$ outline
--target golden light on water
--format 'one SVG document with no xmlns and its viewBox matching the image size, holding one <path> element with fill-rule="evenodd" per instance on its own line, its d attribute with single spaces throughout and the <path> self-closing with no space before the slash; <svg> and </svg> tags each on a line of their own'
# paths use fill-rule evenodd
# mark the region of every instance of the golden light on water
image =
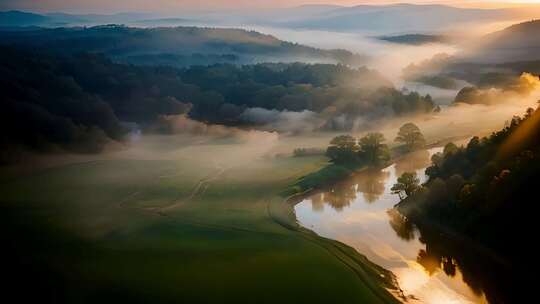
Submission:
<svg viewBox="0 0 540 304">
<path fill-rule="evenodd" d="M 468 303 L 488 303 L 484 295 L 474 295 L 462 280 L 462 275 L 460 271 L 456 272 L 456 277 L 450 283 L 440 272 L 430 273 L 421 265 L 414 261 L 408 261 L 408 267 L 404 268 L 392 269 L 398 280 L 401 289 L 407 294 L 412 294 L 423 303 L 461 304 Z M 452 288 L 448 287 L 452 284 Z"/>
<path fill-rule="evenodd" d="M 387 210 L 395 203 L 395 196 L 388 194 L 388 190 L 395 181 L 398 168 L 393 167 L 383 170 L 389 174 L 377 175 L 379 182 L 384 184 L 384 188 L 374 202 L 368 202 L 361 192 L 362 187 L 351 188 L 359 192 L 354 197 L 350 196 L 351 202 L 342 208 L 337 209 L 333 207 L 330 195 L 320 194 L 304 201 L 295 207 L 295 212 L 301 225 L 308 227 L 323 236 L 338 240 L 353 247 L 372 261 L 388 269 L 394 274 L 399 285 L 405 296 L 409 297 L 406 303 L 441 303 L 445 304 L 464 303 L 487 303 L 483 293 L 477 294 L 471 289 L 463 279 L 462 271 L 456 263 L 455 273 L 450 276 L 446 274 L 440 260 L 430 254 L 426 246 L 417 239 L 418 235 L 406 240 L 397 235 L 389 223 Z M 333 194 L 335 196 L 349 188 L 336 188 Z M 360 182 L 364 180 L 356 177 L 353 182 Z M 429 159 L 429 153 L 425 158 Z"/>
</svg>

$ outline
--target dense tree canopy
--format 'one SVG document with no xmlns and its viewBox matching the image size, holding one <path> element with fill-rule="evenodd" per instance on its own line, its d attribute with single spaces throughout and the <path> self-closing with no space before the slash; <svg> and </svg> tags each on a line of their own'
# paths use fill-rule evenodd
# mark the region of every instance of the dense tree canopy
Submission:
<svg viewBox="0 0 540 304">
<path fill-rule="evenodd" d="M 336 137 L 331 141 L 326 153 L 333 163 L 354 166 L 364 165 L 373 166 L 378 166 L 386 163 L 390 158 L 390 153 L 387 145 L 383 143 L 385 140 L 383 135 L 379 133 L 368 133 L 367 135 L 357 140 L 356 138 L 348 135 L 344 135 Z"/>
<path fill-rule="evenodd" d="M 420 181 L 417 176 L 416 172 L 404 172 L 397 180 L 397 184 L 393 185 L 391 189 L 392 193 L 397 194 L 402 198 L 403 192 L 407 196 L 409 196 L 419 189 L 420 185 Z"/>
<path fill-rule="evenodd" d="M 509 259 L 518 258 L 512 248 L 504 245 L 511 241 L 521 232 L 528 230 L 536 215 L 537 205 L 534 199 L 540 170 L 540 110 L 529 109 L 523 118 L 515 117 L 508 126 L 486 138 L 473 137 L 464 148 L 449 143 L 442 152 L 432 156 L 432 165 L 425 171 L 429 178 L 428 182 L 412 195 L 405 199 L 399 206 L 399 210 L 414 221 L 425 222 L 436 222 L 477 240 Z M 500 225 L 512 219 L 512 225 Z"/>
<path fill-rule="evenodd" d="M 408 151 L 412 151 L 416 149 L 423 148 L 425 145 L 425 140 L 423 135 L 418 127 L 413 123 L 407 123 L 401 126 L 395 139 L 396 143 L 397 142 L 403 143 Z"/>
<path fill-rule="evenodd" d="M 309 116 L 317 115 L 317 123 L 313 128 L 342 130 L 351 128 L 359 117 L 374 119 L 388 115 L 398 115 L 406 113 L 432 111 L 433 105 L 431 100 L 416 93 L 404 93 L 388 87 L 389 83 L 376 72 L 365 68 L 353 69 L 340 65 L 318 64 L 263 64 L 242 66 L 228 65 L 200 66 L 184 69 L 161 67 L 144 67 L 114 63 L 103 55 L 83 54 L 64 56 L 53 56 L 34 51 L 0 47 L 0 84 L 4 93 L 2 117 L 5 133 L 2 139 L 2 146 L 14 144 L 36 148 L 42 148 L 50 144 L 76 151 L 99 151 L 108 140 L 121 140 L 130 129 L 150 126 L 164 115 L 188 114 L 191 118 L 210 123 L 257 126 L 268 123 L 268 119 L 279 119 L 280 111 L 292 113 L 306 111 Z M 249 117 L 253 108 L 268 109 L 274 118 Z"/>
</svg>

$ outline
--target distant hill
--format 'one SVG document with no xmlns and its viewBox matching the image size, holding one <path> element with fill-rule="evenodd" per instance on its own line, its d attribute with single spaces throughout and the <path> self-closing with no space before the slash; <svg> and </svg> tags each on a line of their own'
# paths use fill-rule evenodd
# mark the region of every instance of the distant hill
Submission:
<svg viewBox="0 0 540 304">
<path fill-rule="evenodd" d="M 37 14 L 18 11 L 6 11 L 4 12 L 0 12 L 0 26 L 10 26 L 8 27 L 17 26 L 27 26 L 42 25 L 50 21 L 50 18 L 42 15 Z"/>
<path fill-rule="evenodd" d="M 107 24 L 133 24 L 146 21 L 153 19 L 163 19 L 154 14 L 142 13 L 128 13 L 106 14 L 71 14 L 59 12 L 43 14 L 13 10 L 0 12 L 0 27 L 27 26 L 55 27 L 64 26 L 93 26 Z"/>
<path fill-rule="evenodd" d="M 298 29 L 325 30 L 343 32 L 363 32 L 368 31 L 380 34 L 431 33 L 458 27 L 466 24 L 482 22 L 520 21 L 540 16 L 540 6 L 534 6 L 498 9 L 486 9 L 460 8 L 443 5 L 390 4 L 392 5 L 359 5 L 350 7 L 335 5 L 306 5 L 295 7 L 264 10 L 236 11 L 215 11 L 163 14 L 136 13 L 100 14 L 77 14 L 57 13 L 39 14 L 16 11 L 2 12 L 5 16 L 0 15 L 0 26 L 32 26 L 37 25 L 45 27 L 72 26 L 93 26 L 107 24 L 120 24 L 152 27 L 166 25 L 186 25 L 185 20 L 189 20 L 189 25 L 214 25 L 225 26 L 254 25 Z"/>
<path fill-rule="evenodd" d="M 50 28 L 27 29 L 23 31 L 15 29 L 8 29 L 0 30 L 0 44 L 43 49 L 53 53 L 68 54 L 84 52 L 103 53 L 118 61 L 135 64 L 184 66 L 193 65 L 191 61 L 195 55 L 197 59 L 194 64 L 209 64 L 229 62 L 236 63 L 276 62 L 274 61 L 289 62 L 294 61 L 336 63 L 359 65 L 364 62 L 364 57 L 345 50 L 324 50 L 280 40 L 272 36 L 253 31 L 234 29 L 190 27 L 158 28 L 137 28 L 114 25 L 107 26 L 64 28 Z"/>
<path fill-rule="evenodd" d="M 399 44 L 416 45 L 420 45 L 432 43 L 451 43 L 454 41 L 450 37 L 443 35 L 416 34 L 404 34 L 406 35 L 384 36 L 375 37 L 380 40 Z"/>
<path fill-rule="evenodd" d="M 192 25 L 197 23 L 198 22 L 190 19 L 182 18 L 156 18 L 154 19 L 147 19 L 139 20 L 132 22 L 133 25 L 147 27 L 164 27 L 184 25 Z"/>
<path fill-rule="evenodd" d="M 493 9 L 460 8 L 442 5 L 391 4 L 393 5 L 360 5 L 351 7 L 335 6 L 306 6 L 281 10 L 274 14 L 272 19 L 263 17 L 271 14 L 264 13 L 246 18 L 250 21 L 259 24 L 268 24 L 279 27 L 353 32 L 358 31 L 368 31 L 394 33 L 422 31 L 436 31 L 451 28 L 461 24 L 478 22 L 520 20 L 540 15 L 540 7 Z"/>
<path fill-rule="evenodd" d="M 404 69 L 404 77 L 409 80 L 439 87 L 451 83 L 451 79 L 459 79 L 482 88 L 499 87 L 504 87 L 516 80 L 524 73 L 529 73 L 535 75 L 540 75 L 540 19 L 513 25 L 502 30 L 486 35 L 482 38 L 462 45 L 466 48 L 459 53 L 452 56 L 440 54 L 428 60 L 410 65 Z"/>
<path fill-rule="evenodd" d="M 466 59 L 472 61 L 486 63 L 502 63 L 520 61 L 525 61 L 540 60 L 540 20 L 533 20 L 535 21 L 526 22 L 514 25 L 500 31 L 488 35 L 481 39 L 476 46 L 465 52 Z"/>
</svg>

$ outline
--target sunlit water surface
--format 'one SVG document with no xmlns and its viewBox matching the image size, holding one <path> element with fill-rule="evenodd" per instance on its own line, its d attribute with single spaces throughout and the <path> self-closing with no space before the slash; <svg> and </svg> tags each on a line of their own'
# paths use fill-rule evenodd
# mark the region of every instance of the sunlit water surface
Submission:
<svg viewBox="0 0 540 304">
<path fill-rule="evenodd" d="M 415 171 L 423 182 L 426 178 L 424 171 L 430 162 L 430 155 L 441 149 L 433 149 L 428 151 L 421 151 L 402 159 L 384 170 L 362 172 L 335 186 L 330 191 L 314 195 L 302 201 L 295 206 L 296 215 L 300 224 L 322 236 L 340 241 L 351 246 L 377 264 L 393 272 L 396 276 L 400 286 L 406 296 L 412 296 L 420 302 L 427 303 L 487 303 L 484 294 L 478 291 L 474 292 L 463 280 L 461 270 L 457 266 L 452 276 L 447 275 L 440 265 L 431 265 L 420 257 L 425 254 L 426 245 L 421 242 L 417 231 L 400 233 L 399 219 L 387 212 L 400 201 L 398 196 L 391 193 L 390 189 L 401 173 Z M 416 302 L 412 299 L 407 302 Z"/>
</svg>

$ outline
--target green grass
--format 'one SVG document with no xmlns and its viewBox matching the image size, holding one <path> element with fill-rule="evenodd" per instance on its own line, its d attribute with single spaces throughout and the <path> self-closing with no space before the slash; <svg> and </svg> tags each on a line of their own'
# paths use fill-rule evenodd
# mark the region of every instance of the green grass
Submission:
<svg viewBox="0 0 540 304">
<path fill-rule="evenodd" d="M 292 205 L 285 203 L 278 194 L 301 177 L 324 166 L 327 161 L 321 157 L 291 158 L 229 162 L 230 167 L 218 168 L 211 161 L 197 160 L 196 147 L 169 160 L 138 160 L 120 159 L 89 162 L 47 169 L 37 173 L 3 180 L 0 185 L 1 200 L 0 211 L 0 239 L 12 256 L 7 271 L 13 287 L 27 286 L 29 293 L 18 293 L 19 297 L 35 296 L 45 302 L 52 297 L 59 302 L 82 303 L 98 302 L 167 303 L 378 303 L 396 302 L 383 287 L 389 287 L 387 280 L 381 279 L 381 274 L 388 274 L 345 245 L 319 237 L 296 224 Z"/>
</svg>

